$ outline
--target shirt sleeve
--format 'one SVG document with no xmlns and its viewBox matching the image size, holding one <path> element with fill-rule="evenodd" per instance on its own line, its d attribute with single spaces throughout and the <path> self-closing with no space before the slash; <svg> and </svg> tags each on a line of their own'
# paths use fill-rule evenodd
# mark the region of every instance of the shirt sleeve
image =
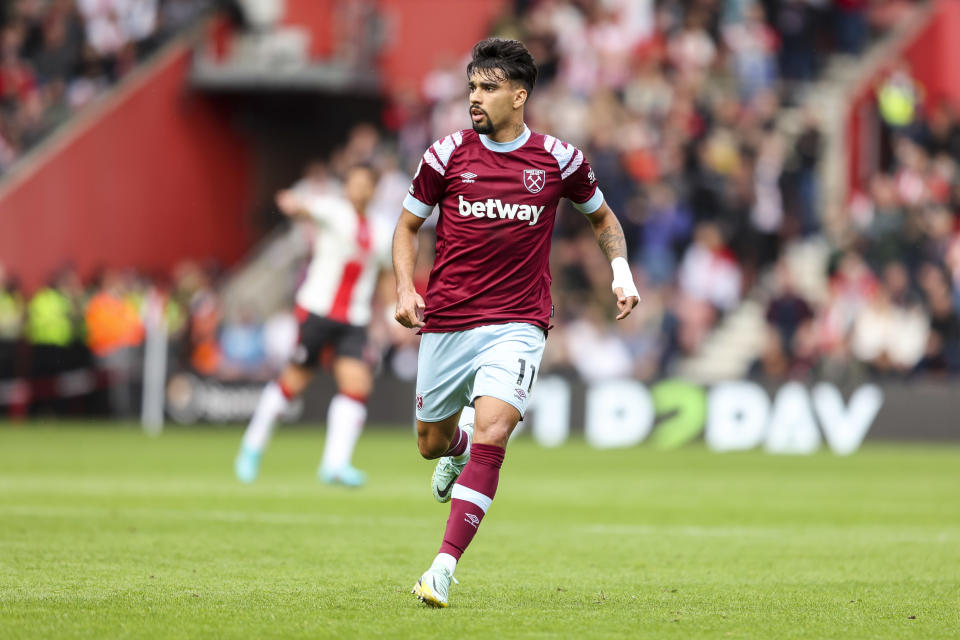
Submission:
<svg viewBox="0 0 960 640">
<path fill-rule="evenodd" d="M 351 206 L 338 196 L 326 195 L 321 195 L 317 196 L 307 196 L 303 198 L 303 203 L 312 220 L 322 225 L 329 225 L 334 223 L 338 218 L 342 218 L 345 214 L 344 209 L 349 210 Z"/>
<path fill-rule="evenodd" d="M 393 227 L 380 223 L 375 227 L 378 238 L 378 244 L 377 259 L 382 269 L 392 269 L 392 243 Z"/>
<path fill-rule="evenodd" d="M 563 196 L 571 200 L 574 207 L 585 214 L 590 214 L 596 211 L 603 202 L 603 195 L 598 186 L 594 172 L 589 163 L 585 158 L 583 153 L 578 148 L 568 167 L 562 172 Z"/>
<path fill-rule="evenodd" d="M 430 216 L 434 208 L 441 198 L 445 187 L 443 175 L 433 166 L 436 161 L 426 156 L 431 152 L 428 150 L 421 161 L 403 204 L 404 208 L 421 218 L 426 218 Z"/>
</svg>

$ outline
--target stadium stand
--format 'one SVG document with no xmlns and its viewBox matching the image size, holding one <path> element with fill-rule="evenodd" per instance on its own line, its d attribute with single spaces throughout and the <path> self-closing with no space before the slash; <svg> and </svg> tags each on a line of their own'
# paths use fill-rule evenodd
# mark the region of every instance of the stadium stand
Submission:
<svg viewBox="0 0 960 640">
<path fill-rule="evenodd" d="M 896 68 L 875 96 L 873 108 L 884 123 L 883 164 L 850 199 L 842 225 L 827 219 L 821 168 L 825 145 L 821 116 L 804 99 L 827 67 L 873 49 L 915 6 L 910 2 L 762 3 L 660 2 L 645 9 L 637 2 L 509 2 L 490 28 L 493 35 L 523 38 L 540 63 L 540 77 L 529 111 L 530 125 L 581 146 L 591 159 L 609 202 L 624 221 L 643 302 L 626 323 L 611 322 L 607 270 L 586 226 L 570 208 L 560 214 L 553 252 L 554 295 L 558 313 L 543 364 L 544 371 L 569 372 L 586 381 L 623 375 L 648 380 L 681 373 L 698 377 L 690 363 L 705 353 L 729 375 L 748 375 L 764 381 L 829 379 L 838 381 L 960 372 L 960 239 L 955 218 L 960 202 L 960 123 L 949 103 L 923 104 L 924 93 L 907 68 Z M 54 124 L 123 74 L 178 25 L 187 24 L 208 2 L 160 2 L 152 22 L 129 19 L 110 47 L 94 43 L 99 31 L 83 2 L 15 2 L 4 21 L 4 114 L 0 128 L 0 167 L 7 166 Z M 151 286 L 167 291 L 173 350 L 184 369 L 223 380 L 267 380 L 284 361 L 292 321 L 285 312 L 301 265 L 275 257 L 304 252 L 295 232 L 270 236 L 290 250 L 272 253 L 266 244 L 226 278 L 217 269 L 183 265 L 169 280 L 127 275 L 125 293 L 134 306 Z M 352 161 L 372 161 L 385 172 L 374 214 L 394 218 L 412 167 L 431 140 L 464 125 L 462 59 L 441 60 L 417 88 L 393 87 L 381 122 L 356 127 L 343 145 L 304 168 L 304 178 L 336 190 L 338 173 Z M 33 302 L 8 277 L 0 312 L 6 358 L 0 376 L 13 377 L 31 369 L 22 345 Z M 370 329 L 388 372 L 409 380 L 417 343 L 383 314 Z M 77 317 L 96 318 L 88 303 L 104 292 L 96 286 L 80 297 Z M 429 256 L 423 256 L 419 280 L 425 282 Z M 389 290 L 379 304 L 389 309 Z M 290 287 L 263 285 L 284 280 Z"/>
<path fill-rule="evenodd" d="M 0 14 L 0 161 L 0 177 L 22 155 L 73 114 L 92 103 L 170 37 L 214 4 L 211 0 L 15 0 L 5 4 Z"/>
</svg>

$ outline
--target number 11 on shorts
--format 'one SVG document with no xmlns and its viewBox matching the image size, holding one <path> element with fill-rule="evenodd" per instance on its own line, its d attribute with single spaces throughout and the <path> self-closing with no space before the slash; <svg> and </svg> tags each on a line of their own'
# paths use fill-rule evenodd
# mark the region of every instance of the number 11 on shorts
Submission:
<svg viewBox="0 0 960 640">
<path fill-rule="evenodd" d="M 518 387 L 522 387 L 526 368 L 526 360 L 523 358 L 518 358 L 520 367 L 518 378 L 516 383 Z M 528 394 L 532 390 L 532 386 L 535 378 L 536 370 L 535 366 L 531 364 L 531 371 L 529 383 L 527 387 Z"/>
</svg>

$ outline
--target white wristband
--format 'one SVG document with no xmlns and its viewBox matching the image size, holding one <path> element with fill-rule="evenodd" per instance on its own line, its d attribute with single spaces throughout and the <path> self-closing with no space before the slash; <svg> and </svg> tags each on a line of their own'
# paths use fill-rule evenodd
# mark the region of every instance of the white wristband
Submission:
<svg viewBox="0 0 960 640">
<path fill-rule="evenodd" d="M 616 257 L 611 261 L 611 265 L 613 272 L 613 279 L 611 289 L 621 288 L 625 297 L 639 297 L 638 291 L 634 282 L 630 266 L 626 259 L 622 257 Z"/>
</svg>

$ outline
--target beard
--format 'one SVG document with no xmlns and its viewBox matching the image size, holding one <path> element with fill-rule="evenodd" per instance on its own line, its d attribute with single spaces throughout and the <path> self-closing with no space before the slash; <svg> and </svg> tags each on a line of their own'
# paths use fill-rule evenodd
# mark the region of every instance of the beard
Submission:
<svg viewBox="0 0 960 640">
<path fill-rule="evenodd" d="M 484 119 L 478 122 L 472 120 L 472 112 L 471 115 L 472 126 L 473 130 L 479 134 L 488 135 L 493 133 L 494 129 L 491 118 L 486 112 L 481 109 L 478 109 L 484 114 Z"/>
</svg>

